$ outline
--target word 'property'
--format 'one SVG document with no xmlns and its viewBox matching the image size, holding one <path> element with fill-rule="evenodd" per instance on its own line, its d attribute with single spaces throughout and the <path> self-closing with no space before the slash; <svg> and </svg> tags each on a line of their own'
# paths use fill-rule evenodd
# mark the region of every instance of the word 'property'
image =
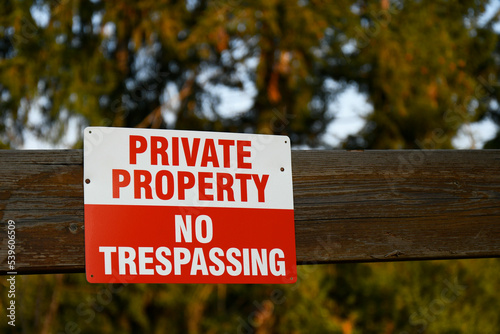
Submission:
<svg viewBox="0 0 500 334">
<path fill-rule="evenodd" d="M 135 199 L 184 200 L 188 197 L 203 201 L 214 201 L 245 202 L 252 201 L 265 202 L 265 190 L 269 178 L 268 174 L 244 173 L 252 170 L 252 144 L 250 140 L 241 140 L 202 138 L 173 137 L 169 138 L 158 136 L 147 137 L 136 135 L 129 135 L 129 169 L 112 169 L 112 190 L 113 198 L 123 198 L 121 190 L 128 189 Z M 138 166 L 169 166 L 169 169 L 150 170 L 134 168 Z"/>
</svg>

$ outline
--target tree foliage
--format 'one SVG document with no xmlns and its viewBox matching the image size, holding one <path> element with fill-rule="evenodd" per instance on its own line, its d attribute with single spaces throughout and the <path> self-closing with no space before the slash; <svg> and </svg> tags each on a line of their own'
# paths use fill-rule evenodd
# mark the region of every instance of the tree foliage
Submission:
<svg viewBox="0 0 500 334">
<path fill-rule="evenodd" d="M 496 259 L 380 263 L 374 264 L 311 265 L 299 267 L 297 284 L 291 285 L 193 285 L 171 284 L 87 284 L 84 274 L 16 276 L 16 328 L 28 333 L 192 333 L 428 333 L 497 333 L 500 323 L 498 312 L 500 301 L 497 291 L 500 281 L 500 261 Z M 0 300 L 0 315 L 6 319 L 8 281 L 2 280 Z M 0 323 L 1 332 L 7 333 L 13 328 L 4 321 Z"/>
<path fill-rule="evenodd" d="M 51 132 L 66 125 L 71 115 L 80 115 L 84 124 L 121 126 L 164 127 L 269 133 L 288 133 L 296 143 L 316 144 L 327 123 L 326 111 L 333 92 L 327 90 L 324 84 L 331 76 L 327 74 L 328 66 L 316 51 L 330 22 L 338 22 L 335 28 L 341 31 L 346 14 L 338 8 L 348 7 L 347 1 L 338 2 L 336 7 L 323 2 L 258 1 L 245 3 L 234 0 L 222 1 L 125 1 L 115 2 L 70 0 L 62 2 L 53 1 L 9 1 L 4 9 L 0 88 L 4 97 L 1 115 L 5 124 L 16 125 L 2 131 L 8 138 L 20 137 L 28 119 L 28 111 L 35 106 L 41 110 L 44 125 L 36 129 L 44 136 L 52 134 L 58 140 L 60 132 Z M 239 90 L 249 85 L 256 91 L 251 106 L 236 116 L 220 109 L 219 102 L 222 89 Z M 340 36 L 328 43 L 341 45 Z"/>
<path fill-rule="evenodd" d="M 368 95 L 375 110 L 367 117 L 367 124 L 358 137 L 351 137 L 346 146 L 383 149 L 392 148 L 452 148 L 452 140 L 461 126 L 474 122 L 485 115 L 491 96 L 484 88 L 492 80 L 498 80 L 496 73 L 498 66 L 494 59 L 494 52 L 498 43 L 498 37 L 491 25 L 497 18 L 486 23 L 479 22 L 487 2 L 473 1 L 452 2 L 444 1 L 402 1 L 389 6 L 388 1 L 371 2 L 358 6 L 356 10 L 361 18 L 360 26 L 354 30 L 358 48 L 351 56 L 349 77 L 353 78 Z"/>
<path fill-rule="evenodd" d="M 279 0 L 246 2 L 238 0 L 208 1 L 153 1 L 43 0 L 31 1 L 7 0 L 1 10 L 0 27 L 0 113 L 3 126 L 0 130 L 3 143 L 16 147 L 22 143 L 23 130 L 28 128 L 45 138 L 60 139 L 71 119 L 82 125 L 97 125 L 191 129 L 288 134 L 295 144 L 319 145 L 326 128 L 335 116 L 330 104 L 345 85 L 355 84 L 367 95 L 373 109 L 362 132 L 348 139 L 345 147 L 380 148 L 450 148 L 452 139 L 460 127 L 485 117 L 496 117 L 496 96 L 491 87 L 497 82 L 497 34 L 492 28 L 498 16 L 485 23 L 480 20 L 488 1 L 371 1 L 289 1 Z M 221 106 L 221 99 L 230 92 L 243 92 L 251 96 L 249 104 L 235 111 L 231 106 Z"/>
</svg>

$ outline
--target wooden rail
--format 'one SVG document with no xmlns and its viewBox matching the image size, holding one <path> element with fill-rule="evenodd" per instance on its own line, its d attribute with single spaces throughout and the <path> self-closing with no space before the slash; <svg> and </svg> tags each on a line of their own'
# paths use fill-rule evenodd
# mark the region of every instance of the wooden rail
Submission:
<svg viewBox="0 0 500 334">
<path fill-rule="evenodd" d="M 297 260 L 299 264 L 492 257 L 500 257 L 500 150 L 480 151 L 441 151 L 292 151 L 296 232 Z M 84 272 L 83 165 L 83 154 L 81 150 L 17 151 L 0 150 L 0 274 L 7 273 L 7 221 L 16 221 L 16 269 L 18 273 L 43 273 Z"/>
</svg>

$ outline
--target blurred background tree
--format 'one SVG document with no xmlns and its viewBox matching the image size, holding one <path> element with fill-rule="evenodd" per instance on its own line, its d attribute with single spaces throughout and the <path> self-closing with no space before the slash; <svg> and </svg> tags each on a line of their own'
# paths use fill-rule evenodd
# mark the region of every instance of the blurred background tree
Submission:
<svg viewBox="0 0 500 334">
<path fill-rule="evenodd" d="M 9 326 L 6 321 L 0 322 L 0 330 L 4 333 L 249 333 L 413 333 L 497 333 L 500 325 L 498 288 L 500 281 L 499 259 L 378 263 L 370 264 L 312 265 L 298 267 L 298 283 L 291 285 L 227 285 L 205 284 L 190 285 L 174 284 L 88 284 L 83 274 L 17 276 L 16 281 L 16 329 Z M 6 320 L 8 282 L 1 280 L 0 315 Z"/>
<path fill-rule="evenodd" d="M 500 125 L 498 78 L 499 67 L 498 12 L 484 19 L 489 1 L 471 0 L 456 2 L 443 0 L 373 1 L 255 0 L 189 1 L 3 0 L 0 11 L 0 146 L 19 149 L 27 132 L 56 144 L 71 130 L 79 135 L 87 125 L 190 129 L 240 132 L 288 134 L 295 146 L 326 146 L 323 137 L 328 125 L 336 121 L 332 103 L 346 87 L 357 86 L 373 107 L 361 132 L 344 140 L 344 148 L 450 148 L 459 129 L 479 120 L 490 119 Z M 18 326 L 24 333 L 145 333 L 289 333 L 293 332 L 322 333 L 496 333 L 500 327 L 499 259 L 303 266 L 299 267 L 299 282 L 293 286 L 216 285 L 89 285 L 83 275 L 18 276 Z M 224 104 L 225 95 L 239 93 L 249 102 L 232 105 Z M 4 317 L 7 285 L 2 280 L 0 316 Z M 500 147 L 500 134 L 486 146 Z M 5 320 L 0 327 L 5 332 L 10 329 Z M 77 136 L 74 147 L 83 145 Z"/>
<path fill-rule="evenodd" d="M 341 32 L 354 16 L 341 9 L 350 7 L 348 1 L 339 1 L 334 7 L 324 2 L 257 1 L 245 3 L 235 0 L 219 1 L 109 1 L 53 1 L 8 1 L 2 9 L 2 30 L 0 92 L 3 96 L 1 114 L 5 127 L 2 132 L 4 142 L 16 146 L 22 143 L 22 134 L 29 122 L 30 109 L 36 108 L 41 118 L 35 130 L 43 137 L 58 140 L 71 118 L 77 117 L 81 126 L 94 125 L 190 129 L 288 134 L 296 144 L 318 145 L 318 137 L 324 130 L 328 120 L 326 113 L 330 101 L 335 92 L 328 89 L 324 82 L 332 79 L 331 68 L 318 50 L 327 28 L 335 32 L 328 40 L 329 48 L 339 51 L 344 38 Z M 221 90 L 242 90 L 249 86 L 255 91 L 252 106 L 236 114 L 230 110 L 220 110 Z"/>
<path fill-rule="evenodd" d="M 148 1 L 47 0 L 27 1 L 6 0 L 0 11 L 0 138 L 4 146 L 20 147 L 27 128 L 43 139 L 58 142 L 71 121 L 80 128 L 91 125 L 168 128 L 288 134 L 295 145 L 323 145 L 321 138 L 335 114 L 330 104 L 347 85 L 356 85 L 367 97 L 373 108 L 362 131 L 346 140 L 346 148 L 451 148 L 451 140 L 462 126 L 486 117 L 497 120 L 498 34 L 493 28 L 498 21 L 498 12 L 486 21 L 482 19 L 489 1 L 470 0 L 454 3 L 445 0 L 431 1 L 306 1 Z M 250 97 L 248 105 L 239 108 L 220 104 L 226 92 L 242 92 Z"/>
<path fill-rule="evenodd" d="M 498 80 L 498 60 L 496 56 L 498 45 L 498 33 L 492 29 L 493 23 L 498 22 L 498 12 L 487 23 L 481 20 L 487 1 L 463 1 L 454 3 L 444 1 L 403 1 L 390 7 L 389 1 L 360 3 L 355 9 L 361 19 L 355 35 L 357 48 L 350 54 L 351 64 L 347 79 L 354 80 L 369 97 L 374 109 L 367 119 L 367 124 L 358 136 L 350 137 L 346 147 L 389 149 L 414 148 L 452 148 L 452 140 L 461 126 L 474 122 L 481 118 L 491 106 L 492 99 L 497 99 L 486 89 Z"/>
</svg>

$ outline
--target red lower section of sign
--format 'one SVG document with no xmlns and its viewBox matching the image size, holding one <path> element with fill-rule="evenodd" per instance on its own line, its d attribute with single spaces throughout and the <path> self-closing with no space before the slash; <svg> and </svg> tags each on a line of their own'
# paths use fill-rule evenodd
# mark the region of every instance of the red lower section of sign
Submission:
<svg viewBox="0 0 500 334">
<path fill-rule="evenodd" d="M 85 240 L 87 281 L 94 283 L 293 283 L 297 280 L 294 223 L 294 210 L 265 209 L 175 207 L 104 205 L 86 205 L 85 207 Z"/>
</svg>

